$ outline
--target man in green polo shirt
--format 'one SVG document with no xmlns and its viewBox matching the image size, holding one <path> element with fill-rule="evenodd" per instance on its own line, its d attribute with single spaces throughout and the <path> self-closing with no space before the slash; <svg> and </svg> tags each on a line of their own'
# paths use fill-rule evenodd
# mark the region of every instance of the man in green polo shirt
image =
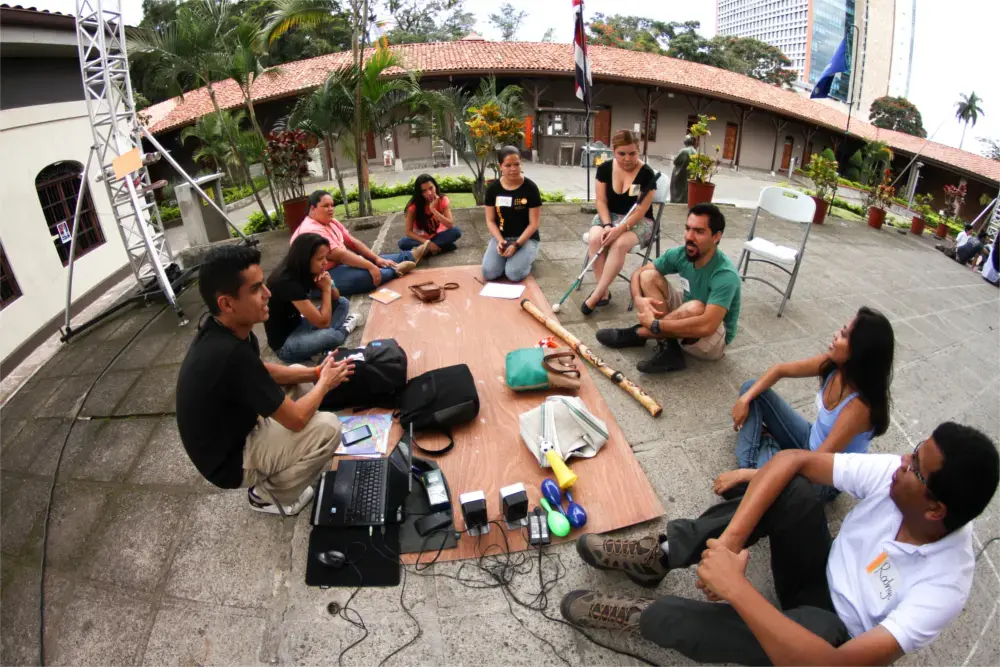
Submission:
<svg viewBox="0 0 1000 667">
<path fill-rule="evenodd" d="M 657 351 L 651 358 L 636 365 L 642 373 L 658 373 L 683 369 L 685 365 L 684 352 L 701 359 L 716 360 L 723 356 L 726 347 L 735 337 L 741 304 L 741 283 L 737 270 L 728 257 L 717 248 L 725 228 L 725 217 L 715 205 L 705 203 L 694 206 L 689 211 L 685 227 L 685 245 L 672 248 L 651 263 L 638 269 L 632 276 L 631 287 L 638 315 L 638 324 L 632 327 L 600 330 L 596 336 L 598 341 L 609 348 L 642 347 L 648 339 L 658 340 Z M 663 276 L 677 273 L 679 286 L 668 283 Z"/>
</svg>

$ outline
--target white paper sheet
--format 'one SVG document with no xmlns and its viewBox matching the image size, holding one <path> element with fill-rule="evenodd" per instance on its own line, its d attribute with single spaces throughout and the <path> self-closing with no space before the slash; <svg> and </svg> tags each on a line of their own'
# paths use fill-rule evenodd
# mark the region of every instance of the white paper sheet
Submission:
<svg viewBox="0 0 1000 667">
<path fill-rule="evenodd" d="M 480 292 L 480 296 L 508 299 L 516 299 L 520 297 L 525 289 L 525 285 L 506 284 L 490 282 L 486 284 Z"/>
</svg>

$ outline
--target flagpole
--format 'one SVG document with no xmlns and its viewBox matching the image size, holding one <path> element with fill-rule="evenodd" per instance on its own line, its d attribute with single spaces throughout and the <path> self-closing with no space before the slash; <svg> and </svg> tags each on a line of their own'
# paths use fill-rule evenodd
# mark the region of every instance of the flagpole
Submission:
<svg viewBox="0 0 1000 667">
<path fill-rule="evenodd" d="M 860 50 L 860 29 L 856 24 L 851 26 L 855 35 L 852 53 L 848 117 L 844 133 L 844 148 L 847 149 L 849 138 L 849 131 L 852 115 L 855 93 L 855 83 L 856 73 L 858 69 L 857 55 Z M 832 196 L 830 202 L 830 210 L 832 211 L 836 197 L 839 184 L 839 178 L 833 188 Z"/>
</svg>

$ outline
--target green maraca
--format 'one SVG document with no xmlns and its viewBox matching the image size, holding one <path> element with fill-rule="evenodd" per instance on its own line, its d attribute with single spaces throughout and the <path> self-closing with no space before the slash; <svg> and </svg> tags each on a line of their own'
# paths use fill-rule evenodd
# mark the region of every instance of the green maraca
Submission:
<svg viewBox="0 0 1000 667">
<path fill-rule="evenodd" d="M 563 537 L 569 534 L 571 530 L 571 526 L 569 520 L 561 513 L 554 510 L 545 498 L 541 498 L 540 503 L 547 512 L 547 522 L 551 533 L 559 537 Z"/>
</svg>

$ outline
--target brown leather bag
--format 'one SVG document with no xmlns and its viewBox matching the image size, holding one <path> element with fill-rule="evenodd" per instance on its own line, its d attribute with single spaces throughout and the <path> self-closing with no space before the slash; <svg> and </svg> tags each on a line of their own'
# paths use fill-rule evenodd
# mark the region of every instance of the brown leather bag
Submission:
<svg viewBox="0 0 1000 667">
<path fill-rule="evenodd" d="M 409 287 L 409 290 L 420 300 L 426 303 L 439 302 L 444 300 L 446 296 L 446 291 L 456 289 L 460 286 L 456 283 L 447 283 L 443 286 L 438 285 L 432 281 L 418 284 Z"/>
<path fill-rule="evenodd" d="M 571 349 L 563 347 L 546 352 L 542 361 L 542 365 L 548 375 L 549 389 L 560 389 L 568 391 L 578 391 L 581 385 L 581 373 L 576 364 L 576 358 Z"/>
</svg>

